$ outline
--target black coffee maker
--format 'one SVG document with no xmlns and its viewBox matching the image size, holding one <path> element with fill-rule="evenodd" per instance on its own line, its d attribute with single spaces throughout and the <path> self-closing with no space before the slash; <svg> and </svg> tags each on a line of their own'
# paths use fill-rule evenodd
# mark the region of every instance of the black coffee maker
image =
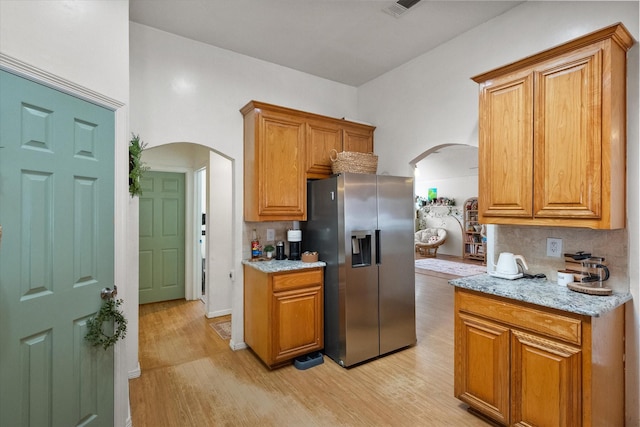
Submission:
<svg viewBox="0 0 640 427">
<path fill-rule="evenodd" d="M 276 244 L 276 252 L 275 259 L 278 260 L 282 260 L 286 259 L 285 250 L 283 241 L 278 241 Z"/>
<path fill-rule="evenodd" d="M 290 247 L 289 254 L 289 260 L 301 260 L 301 241 L 302 233 L 299 229 L 297 230 L 288 230 L 287 235 L 287 239 L 289 243 Z"/>
</svg>

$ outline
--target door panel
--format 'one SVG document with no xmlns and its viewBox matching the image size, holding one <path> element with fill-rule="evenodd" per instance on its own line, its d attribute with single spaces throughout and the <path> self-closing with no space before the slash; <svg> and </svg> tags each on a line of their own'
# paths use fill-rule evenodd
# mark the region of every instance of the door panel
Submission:
<svg viewBox="0 0 640 427">
<path fill-rule="evenodd" d="M 482 217 L 532 217 L 533 183 L 533 110 L 532 106 L 533 92 L 533 78 L 530 72 L 522 75 L 493 80 L 491 84 L 483 87 L 480 100 L 482 114 L 480 118 L 479 171 L 479 180 L 484 184 L 479 187 L 479 212 Z"/>
<path fill-rule="evenodd" d="M 291 358 L 299 354 L 305 354 L 322 347 L 322 321 L 323 299 L 321 293 L 324 289 L 320 286 L 306 288 L 302 290 L 298 289 L 293 291 L 277 292 L 273 293 L 273 323 L 274 327 L 272 349 L 274 362 L 283 361 Z"/>
<path fill-rule="evenodd" d="M 100 289 L 114 286 L 114 273 L 114 112 L 0 70 L 0 221 L 3 231 L 0 253 L 0 385 L 0 426 L 82 425 L 93 426 L 113 426 L 113 351 L 91 347 L 84 339 L 87 329 L 86 322 L 101 306 Z"/>
<path fill-rule="evenodd" d="M 269 112 L 263 112 L 259 125 L 264 136 L 264 140 L 259 149 L 259 164 L 264 170 L 258 183 L 259 190 L 258 195 L 259 215 L 284 215 L 305 216 L 304 190 L 305 172 L 303 166 L 306 153 L 305 146 L 305 126 L 303 121 L 285 115 L 281 115 Z"/>
<path fill-rule="evenodd" d="M 307 149 L 307 169 L 306 167 L 307 178 L 326 178 L 332 174 L 332 163 L 330 157 L 333 149 L 337 152 L 342 151 L 342 130 L 338 125 L 331 122 L 318 122 L 309 120 L 306 125 Z"/>
<path fill-rule="evenodd" d="M 343 147 L 344 151 L 360 152 L 365 153 L 373 153 L 373 129 L 351 128 L 344 124 L 343 137 Z"/>
<path fill-rule="evenodd" d="M 512 425 L 541 426 L 580 426 L 582 422 L 581 368 L 582 354 L 580 349 L 518 331 L 514 331 L 512 337 Z"/>
<path fill-rule="evenodd" d="M 149 171 L 145 173 L 140 182 L 143 193 L 140 198 L 139 209 L 139 240 L 140 244 L 139 265 L 139 300 L 140 304 L 183 298 L 185 297 L 185 177 L 182 173 L 155 172 Z"/>
<path fill-rule="evenodd" d="M 375 261 L 375 231 L 377 227 L 376 204 L 376 175 L 348 173 L 338 176 L 338 197 L 343 197 L 342 201 L 344 216 L 344 274 L 340 276 L 339 290 L 340 306 L 343 311 L 340 315 L 344 317 L 340 340 L 345 343 L 345 354 L 342 359 L 346 367 L 380 355 L 379 340 L 378 292 L 378 271 Z M 363 240 L 363 246 L 357 247 L 358 240 Z"/>
<path fill-rule="evenodd" d="M 510 373 L 510 332 L 508 328 L 493 322 L 459 312 L 455 319 L 455 333 L 456 339 L 454 353 L 454 364 L 455 374 L 454 395 L 487 416 L 505 425 L 509 424 L 510 414 Z"/>
<path fill-rule="evenodd" d="M 415 214 L 413 201 L 414 195 L 412 178 L 385 176 L 377 176 L 378 221 L 380 254 L 378 254 L 379 284 L 380 348 L 380 353 L 384 354 L 416 343 L 415 310 L 414 225 Z"/>
<path fill-rule="evenodd" d="M 537 116 L 534 138 L 536 146 L 534 172 L 535 197 L 534 212 L 536 217 L 549 217 L 600 218 L 602 214 L 602 199 L 601 195 L 602 181 L 601 118 L 602 50 L 592 47 L 589 51 L 580 55 L 572 61 L 564 57 L 560 65 L 553 62 L 536 73 L 536 102 L 534 106 Z"/>
</svg>

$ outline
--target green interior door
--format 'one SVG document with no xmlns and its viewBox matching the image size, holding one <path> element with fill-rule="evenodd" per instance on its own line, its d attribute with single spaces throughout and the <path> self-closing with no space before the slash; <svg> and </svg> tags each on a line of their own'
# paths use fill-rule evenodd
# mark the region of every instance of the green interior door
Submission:
<svg viewBox="0 0 640 427">
<path fill-rule="evenodd" d="M 87 330 L 86 322 L 101 306 L 100 290 L 114 285 L 114 112 L 0 70 L 0 224 L 2 228 L 0 247 L 0 426 L 113 426 L 113 350 L 91 347 L 84 339 Z"/>
<path fill-rule="evenodd" d="M 185 175 L 180 173 L 159 172 L 147 171 L 140 181 L 142 192 L 139 203 L 139 304 L 185 298 Z"/>
</svg>

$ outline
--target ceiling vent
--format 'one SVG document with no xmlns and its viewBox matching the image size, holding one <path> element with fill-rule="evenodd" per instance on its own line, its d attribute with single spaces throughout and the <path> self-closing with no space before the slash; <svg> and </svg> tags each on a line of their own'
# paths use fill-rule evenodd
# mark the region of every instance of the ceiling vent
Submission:
<svg viewBox="0 0 640 427">
<path fill-rule="evenodd" d="M 398 18 L 408 11 L 412 7 L 422 0 L 399 0 L 395 3 L 394 3 L 388 7 L 382 10 L 387 13 L 396 18 Z"/>
</svg>

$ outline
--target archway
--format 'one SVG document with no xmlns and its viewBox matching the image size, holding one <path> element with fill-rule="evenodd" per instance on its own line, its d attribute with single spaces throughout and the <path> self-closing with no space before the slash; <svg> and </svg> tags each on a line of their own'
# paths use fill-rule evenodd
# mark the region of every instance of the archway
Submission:
<svg viewBox="0 0 640 427">
<path fill-rule="evenodd" d="M 145 149 L 142 155 L 143 163 L 152 170 L 184 173 L 186 178 L 185 241 L 185 289 L 186 299 L 196 299 L 202 296 L 202 262 L 200 240 L 202 229 L 202 211 L 198 202 L 200 190 L 197 180 L 200 171 L 206 169 L 206 200 L 201 203 L 205 205 L 206 219 L 206 269 L 204 298 L 206 317 L 214 317 L 231 314 L 232 298 L 232 283 L 228 273 L 233 269 L 232 251 L 228 249 L 233 247 L 233 160 L 202 144 L 182 142 L 176 142 Z"/>
<path fill-rule="evenodd" d="M 442 144 L 430 148 L 410 162 L 415 171 L 415 195 L 417 201 L 428 199 L 430 189 L 436 189 L 437 197 L 453 200 L 454 205 L 451 209 L 443 208 L 433 209 L 426 218 L 427 226 L 445 228 L 448 233 L 447 241 L 438 249 L 438 253 L 461 257 L 463 249 L 463 238 L 460 223 L 460 215 L 457 211 L 461 212 L 465 199 L 478 196 L 478 147 L 465 144 Z M 420 227 L 417 222 L 416 227 Z"/>
</svg>

